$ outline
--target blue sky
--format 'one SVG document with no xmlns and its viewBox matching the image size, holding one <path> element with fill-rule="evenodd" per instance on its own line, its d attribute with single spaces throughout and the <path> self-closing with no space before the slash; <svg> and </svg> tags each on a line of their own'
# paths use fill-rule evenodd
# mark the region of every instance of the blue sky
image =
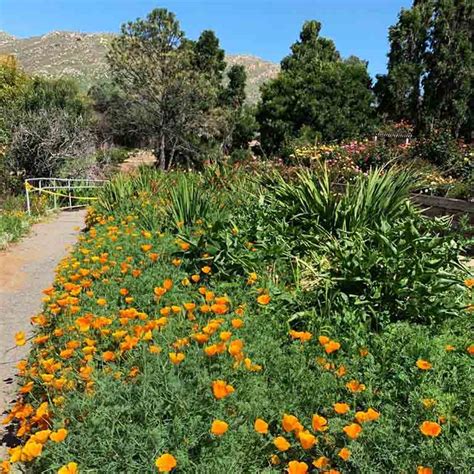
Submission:
<svg viewBox="0 0 474 474">
<path fill-rule="evenodd" d="M 411 6 L 411 0 L 170 0 L 166 1 L 138 0 L 0 0 L 0 29 L 19 37 L 38 35 L 54 30 L 93 32 L 118 32 L 121 23 L 143 16 L 155 7 L 165 7 L 176 13 L 183 29 L 190 38 L 196 38 L 203 29 L 213 29 L 220 39 L 225 51 L 231 53 L 252 54 L 278 63 L 288 52 L 289 47 L 297 38 L 303 22 L 308 19 L 317 19 L 323 23 L 322 35 L 332 38 L 343 56 L 356 55 L 369 62 L 369 70 L 372 75 L 384 72 L 386 67 L 387 39 L 388 27 L 394 23 L 401 8 Z"/>
</svg>

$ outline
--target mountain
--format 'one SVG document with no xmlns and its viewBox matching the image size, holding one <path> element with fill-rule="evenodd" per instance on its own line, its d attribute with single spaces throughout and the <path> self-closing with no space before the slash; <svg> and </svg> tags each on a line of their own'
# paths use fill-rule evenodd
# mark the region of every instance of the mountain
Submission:
<svg viewBox="0 0 474 474">
<path fill-rule="evenodd" d="M 97 33 L 89 34 L 74 32 L 56 31 L 40 36 L 25 38 L 17 38 L 5 32 L 0 31 L 0 54 L 14 54 L 22 67 L 27 73 L 35 75 L 42 75 L 50 77 L 71 76 L 86 86 L 96 80 L 107 76 L 107 67 L 105 56 L 108 44 L 113 37 L 111 33 Z M 229 55 L 225 58 L 229 65 L 240 64 L 244 65 L 248 74 L 247 94 L 249 102 L 254 103 L 259 99 L 259 87 L 266 81 L 276 76 L 279 70 L 279 65 L 250 55 Z"/>
</svg>

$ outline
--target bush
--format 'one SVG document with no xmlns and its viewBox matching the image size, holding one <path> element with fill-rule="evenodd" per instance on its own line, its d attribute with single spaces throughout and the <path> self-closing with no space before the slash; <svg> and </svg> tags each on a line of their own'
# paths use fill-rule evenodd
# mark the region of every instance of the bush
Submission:
<svg viewBox="0 0 474 474">
<path fill-rule="evenodd" d="M 16 174 L 20 174 L 23 178 L 42 177 L 74 177 L 83 176 L 93 163 L 92 157 L 94 152 L 94 140 L 83 117 L 72 116 L 68 112 L 58 109 L 47 110 L 43 109 L 38 112 L 26 112 L 21 114 L 13 125 L 12 137 L 5 157 L 7 170 Z"/>
</svg>

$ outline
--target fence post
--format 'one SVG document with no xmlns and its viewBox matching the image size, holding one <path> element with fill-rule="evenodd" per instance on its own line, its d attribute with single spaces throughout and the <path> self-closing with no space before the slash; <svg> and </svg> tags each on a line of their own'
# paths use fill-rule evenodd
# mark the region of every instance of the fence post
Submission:
<svg viewBox="0 0 474 474">
<path fill-rule="evenodd" d="M 68 179 L 68 189 L 69 203 L 69 207 L 71 210 L 72 206 L 71 189 L 71 181 L 72 180 Z"/>
<path fill-rule="evenodd" d="M 53 196 L 54 210 L 58 209 L 57 208 L 57 198 L 56 194 L 57 190 L 57 186 L 56 179 L 54 179 L 53 184 L 54 189 L 53 190 L 54 193 Z"/>
<path fill-rule="evenodd" d="M 32 216 L 31 215 L 31 211 L 29 193 L 29 185 L 28 180 L 25 180 L 25 184 L 26 198 L 27 209 L 28 215 Z"/>
</svg>

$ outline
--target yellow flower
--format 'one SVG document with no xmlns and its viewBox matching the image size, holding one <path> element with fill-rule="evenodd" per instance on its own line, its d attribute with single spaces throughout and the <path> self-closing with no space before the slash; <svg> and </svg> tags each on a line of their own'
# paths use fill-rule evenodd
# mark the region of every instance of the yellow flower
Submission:
<svg viewBox="0 0 474 474">
<path fill-rule="evenodd" d="M 55 442 L 58 443 L 64 441 L 65 438 L 67 437 L 68 433 L 67 429 L 63 428 L 60 428 L 60 429 L 50 434 L 50 439 Z"/>
<path fill-rule="evenodd" d="M 15 333 L 15 341 L 17 346 L 21 346 L 25 345 L 26 341 L 26 337 L 24 332 L 22 331 Z"/>
<path fill-rule="evenodd" d="M 185 354 L 176 352 L 171 352 L 170 354 L 169 352 L 169 357 L 172 363 L 176 365 L 180 364 L 185 358 Z"/>
<path fill-rule="evenodd" d="M 174 456 L 170 454 L 166 453 L 156 459 L 155 464 L 158 469 L 159 472 L 169 472 L 174 469 L 177 465 L 177 462 Z"/>
<path fill-rule="evenodd" d="M 75 474 L 79 472 L 77 463 L 73 462 L 69 462 L 68 464 L 63 466 L 58 470 L 57 474 Z"/>
</svg>

